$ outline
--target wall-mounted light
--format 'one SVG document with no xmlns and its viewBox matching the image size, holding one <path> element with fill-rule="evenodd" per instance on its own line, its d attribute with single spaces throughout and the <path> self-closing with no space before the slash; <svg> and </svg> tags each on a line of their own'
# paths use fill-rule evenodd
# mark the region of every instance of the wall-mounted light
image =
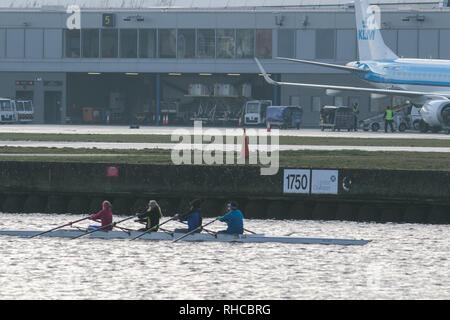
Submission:
<svg viewBox="0 0 450 320">
<path fill-rule="evenodd" d="M 278 26 L 283 26 L 285 18 L 283 15 L 277 14 L 275 17 L 275 24 Z"/>
<path fill-rule="evenodd" d="M 423 22 L 425 20 L 425 16 L 421 15 L 418 15 L 418 14 L 414 16 L 407 16 L 402 18 L 402 21 L 407 22 L 413 20 L 420 22 Z"/>
<path fill-rule="evenodd" d="M 423 16 L 418 16 L 420 15 L 416 16 L 416 21 L 423 22 L 425 20 L 425 16 L 421 15 Z"/>
<path fill-rule="evenodd" d="M 343 6 L 348 9 L 353 9 L 355 8 L 355 4 L 352 2 L 348 2 L 350 3 L 347 3 Z"/>
<path fill-rule="evenodd" d="M 183 74 L 179 73 L 175 73 L 171 72 L 173 73 L 168 73 L 169 76 L 180 76 Z"/>
<path fill-rule="evenodd" d="M 301 22 L 301 23 L 303 27 L 307 27 L 309 24 L 309 19 L 307 15 L 306 15 Z"/>
<path fill-rule="evenodd" d="M 140 22 L 144 21 L 144 17 L 137 15 L 135 16 L 128 16 L 124 18 L 123 19 L 123 20 L 128 22 L 133 21 Z"/>
</svg>

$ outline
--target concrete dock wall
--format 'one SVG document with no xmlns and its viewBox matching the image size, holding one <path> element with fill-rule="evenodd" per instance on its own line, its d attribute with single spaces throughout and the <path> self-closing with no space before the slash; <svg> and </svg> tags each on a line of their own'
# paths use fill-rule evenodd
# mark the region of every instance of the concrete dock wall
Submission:
<svg viewBox="0 0 450 320">
<path fill-rule="evenodd" d="M 149 199 L 159 200 L 167 216 L 184 209 L 188 200 L 198 196 L 204 199 L 205 215 L 213 216 L 222 214 L 224 200 L 234 199 L 239 202 L 247 218 L 307 219 L 371 221 L 450 223 L 450 173 L 445 171 L 424 171 L 339 169 L 331 168 L 336 174 L 335 193 L 287 193 L 285 183 L 286 175 L 282 167 L 274 176 L 261 176 L 259 166 L 194 166 L 113 164 L 56 162 L 0 162 L 0 204 L 3 212 L 24 212 L 87 213 L 98 210 L 103 199 L 108 199 L 113 202 L 114 210 L 116 214 L 128 214 L 144 209 Z M 298 168 L 307 171 L 315 171 L 310 168 Z"/>
</svg>

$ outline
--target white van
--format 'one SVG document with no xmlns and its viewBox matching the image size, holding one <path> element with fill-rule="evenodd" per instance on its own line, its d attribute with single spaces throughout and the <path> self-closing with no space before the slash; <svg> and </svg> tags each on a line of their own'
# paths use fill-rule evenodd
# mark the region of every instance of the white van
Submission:
<svg viewBox="0 0 450 320">
<path fill-rule="evenodd" d="M 261 125 L 266 123 L 266 113 L 267 107 L 272 105 L 272 100 L 255 100 L 251 101 L 247 101 L 244 107 L 244 125 Z"/>
<path fill-rule="evenodd" d="M 15 105 L 15 101 L 7 98 L 0 98 L 0 123 L 13 123 L 17 121 Z"/>
<path fill-rule="evenodd" d="M 31 100 L 17 100 L 15 104 L 16 106 L 17 115 L 17 119 L 19 123 L 29 123 L 33 121 L 34 117 L 34 109 L 33 104 Z"/>
</svg>

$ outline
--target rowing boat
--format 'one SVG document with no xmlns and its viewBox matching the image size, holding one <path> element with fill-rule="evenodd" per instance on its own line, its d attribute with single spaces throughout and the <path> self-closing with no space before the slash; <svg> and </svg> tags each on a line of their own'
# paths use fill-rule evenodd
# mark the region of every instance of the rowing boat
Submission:
<svg viewBox="0 0 450 320">
<path fill-rule="evenodd" d="M 193 242 L 226 242 L 249 243 L 280 243 L 303 244 L 316 244 L 339 245 L 364 245 L 370 242 L 370 240 L 342 239 L 326 238 L 307 238 L 283 236 L 266 236 L 263 234 L 243 234 L 239 235 L 235 234 L 224 234 L 197 233 L 186 236 L 183 240 Z M 86 238 L 97 239 L 130 239 L 142 233 L 137 231 L 131 231 L 127 232 L 121 231 L 98 231 L 85 236 Z M 184 233 L 150 232 L 138 239 L 143 240 L 174 240 L 182 236 Z M 84 234 L 85 230 L 66 230 L 65 229 L 52 231 L 41 236 L 42 237 L 73 238 Z M 14 236 L 26 238 L 30 238 L 42 231 L 24 230 L 5 230 L 0 232 L 0 236 Z"/>
</svg>

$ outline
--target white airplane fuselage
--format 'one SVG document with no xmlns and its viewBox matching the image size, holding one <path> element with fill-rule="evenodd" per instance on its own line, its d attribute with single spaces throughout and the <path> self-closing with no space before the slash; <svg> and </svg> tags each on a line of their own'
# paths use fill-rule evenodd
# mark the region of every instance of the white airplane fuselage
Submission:
<svg viewBox="0 0 450 320">
<path fill-rule="evenodd" d="M 406 59 L 400 58 L 395 60 L 367 61 L 356 61 L 348 63 L 347 66 L 355 67 L 369 72 L 361 73 L 355 72 L 355 75 L 378 88 L 387 89 L 398 89 L 408 91 L 416 91 L 429 92 L 434 94 L 439 93 L 445 96 L 450 96 L 450 60 L 414 59 Z"/>
</svg>

